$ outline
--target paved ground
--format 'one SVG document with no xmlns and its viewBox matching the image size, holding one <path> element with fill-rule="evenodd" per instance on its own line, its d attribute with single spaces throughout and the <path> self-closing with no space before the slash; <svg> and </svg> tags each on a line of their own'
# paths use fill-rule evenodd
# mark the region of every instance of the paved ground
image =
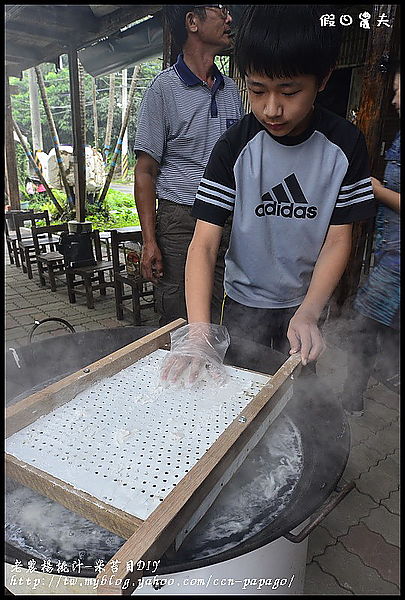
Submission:
<svg viewBox="0 0 405 600">
<path fill-rule="evenodd" d="M 126 183 L 121 183 L 113 182 L 109 185 L 111 189 L 131 194 L 133 194 L 134 190 L 134 183 L 132 180 Z"/>
<path fill-rule="evenodd" d="M 350 456 L 340 484 L 354 480 L 356 487 L 311 534 L 309 540 L 305 589 L 304 593 L 310 595 L 399 595 L 399 407 L 399 396 L 371 378 L 369 385 L 364 416 L 350 420 L 352 442 Z M 116 321 L 113 291 L 108 289 L 106 298 L 98 297 L 93 310 L 86 309 L 84 297 L 78 297 L 76 305 L 69 304 L 65 287 L 61 285 L 54 294 L 47 288 L 41 288 L 35 271 L 31 281 L 15 266 L 10 265 L 7 257 L 5 267 L 6 320 L 5 325 L 6 349 L 26 345 L 35 320 L 58 316 L 66 319 L 79 331 L 131 325 L 129 321 Z M 345 324 L 333 322 L 326 327 L 327 350 L 319 362 L 318 374 L 333 382 L 335 389 L 341 390 L 346 372 L 347 357 L 344 348 Z M 33 341 L 56 335 L 67 335 L 66 331 L 57 324 L 39 326 L 34 334 Z M 144 312 L 145 325 L 156 324 L 156 315 L 151 309 Z"/>
</svg>

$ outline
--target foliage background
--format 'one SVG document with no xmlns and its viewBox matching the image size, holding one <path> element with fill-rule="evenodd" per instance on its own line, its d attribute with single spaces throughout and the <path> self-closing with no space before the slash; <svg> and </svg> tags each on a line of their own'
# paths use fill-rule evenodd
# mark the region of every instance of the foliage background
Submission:
<svg viewBox="0 0 405 600">
<path fill-rule="evenodd" d="M 56 72 L 56 67 L 52 64 L 42 64 L 41 68 L 44 78 L 48 100 L 55 123 L 61 145 L 73 145 L 69 79 L 69 73 L 66 54 L 62 59 L 62 68 Z M 132 225 L 139 225 L 139 219 L 135 207 L 133 193 L 119 192 L 110 188 L 102 205 L 86 203 L 86 220 L 93 221 L 93 227 L 101 230 Z M 128 153 L 129 175 L 134 172 L 135 156 L 131 149 L 135 139 L 138 111 L 144 92 L 152 80 L 162 69 L 162 60 L 158 58 L 142 63 L 138 74 L 136 90 L 132 104 L 128 127 Z M 13 117 L 28 140 L 32 151 L 32 137 L 28 71 L 24 71 L 22 79 L 10 78 L 12 84 L 18 87 L 20 92 L 11 96 Z M 55 208 L 46 193 L 38 193 L 33 196 L 27 196 L 25 189 L 25 179 L 29 174 L 28 161 L 20 144 L 16 142 L 17 169 L 22 202 L 29 201 L 29 207 L 40 211 L 47 209 L 54 223 L 59 222 Z M 110 75 L 96 78 L 96 87 L 98 138 L 97 148 L 102 151 L 105 137 L 108 111 Z M 86 112 L 86 143 L 95 148 L 92 81 L 93 77 L 85 72 L 83 77 Z M 122 72 L 115 74 L 114 107 L 110 159 L 121 127 L 122 97 Z M 43 150 L 48 154 L 53 147 L 52 139 L 40 94 L 39 101 L 43 143 Z M 53 193 L 61 205 L 66 207 L 66 196 L 64 192 L 54 189 Z M 128 68 L 128 91 L 131 84 L 134 68 Z M 121 175 L 119 166 L 115 170 L 115 175 Z M 74 218 L 71 214 L 65 218 Z"/>
<path fill-rule="evenodd" d="M 69 71 L 67 65 L 67 55 L 61 57 L 64 65 L 57 73 L 54 65 L 46 63 L 41 65 L 49 102 L 61 145 L 73 145 L 69 81 Z M 144 63 L 140 67 L 135 95 L 133 101 L 128 126 L 128 138 L 130 161 L 134 163 L 132 148 L 135 138 L 137 118 L 140 103 L 144 92 L 155 75 L 159 73 L 162 67 L 162 59 L 158 58 Z M 18 87 L 20 92 L 11 96 L 13 115 L 23 134 L 27 136 L 32 149 L 32 138 L 30 110 L 28 71 L 24 71 L 22 79 L 10 78 L 10 83 Z M 99 150 L 103 148 L 106 130 L 109 94 L 109 83 L 110 75 L 96 78 L 97 120 L 99 133 L 97 146 Z M 86 143 L 94 147 L 94 124 L 92 94 L 92 76 L 84 71 L 84 87 L 86 111 Z M 115 146 L 121 124 L 122 75 L 120 71 L 115 77 L 115 101 L 111 144 Z M 49 153 L 53 146 L 44 108 L 42 104 L 42 100 L 39 95 L 40 111 L 43 141 L 43 151 Z M 131 83 L 134 67 L 128 69 L 128 92 Z"/>
<path fill-rule="evenodd" d="M 67 55 L 62 55 L 61 60 L 61 67 L 58 71 L 54 64 L 45 63 L 40 66 L 44 79 L 48 99 L 61 145 L 73 145 L 73 139 L 70 98 L 69 73 Z M 135 207 L 133 193 L 119 192 L 110 188 L 102 206 L 97 203 L 86 203 L 86 220 L 93 221 L 93 227 L 101 230 L 132 225 L 139 225 L 139 219 Z M 95 78 L 96 90 L 98 137 L 96 147 L 94 135 L 93 92 L 92 87 L 93 77 L 84 71 L 83 79 L 85 102 L 86 143 L 103 151 L 108 112 L 110 75 Z M 128 124 L 128 153 L 129 175 L 132 176 L 135 162 L 135 156 L 132 150 L 135 138 L 139 108 L 144 93 L 152 80 L 162 70 L 162 57 L 141 63 L 137 79 L 137 84 Z M 10 83 L 18 88 L 19 92 L 11 96 L 13 116 L 23 134 L 28 138 L 31 151 L 33 150 L 31 120 L 28 71 L 24 71 L 21 79 L 10 77 Z M 25 190 L 25 179 L 29 174 L 28 161 L 20 144 L 16 143 L 17 164 L 21 201 L 29 201 L 29 207 L 38 210 L 48 210 L 54 223 L 59 222 L 55 207 L 46 193 L 39 193 L 29 197 Z M 113 123 L 111 141 L 110 159 L 115 146 L 121 126 L 122 112 L 122 72 L 117 72 L 115 76 Z M 52 139 L 41 97 L 38 91 L 43 143 L 42 151 L 49 153 L 53 146 Z M 216 62 L 221 71 L 228 74 L 228 57 L 217 57 Z M 67 208 L 65 192 L 53 189 L 53 193 L 61 205 Z M 129 92 L 133 74 L 134 67 L 128 69 L 127 83 Z M 120 164 L 115 171 L 113 182 L 120 182 Z M 71 212 L 63 220 L 75 218 Z"/>
</svg>

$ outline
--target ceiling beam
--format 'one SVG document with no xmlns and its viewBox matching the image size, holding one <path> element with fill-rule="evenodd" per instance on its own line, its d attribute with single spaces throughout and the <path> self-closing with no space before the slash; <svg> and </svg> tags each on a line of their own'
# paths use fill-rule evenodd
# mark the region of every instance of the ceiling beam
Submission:
<svg viewBox="0 0 405 600">
<path fill-rule="evenodd" d="M 26 5 L 9 5 L 5 7 L 5 18 L 6 22 L 11 19 L 13 19 L 17 17 L 26 7 Z"/>
<path fill-rule="evenodd" d="M 121 5 L 89 5 L 94 15 L 98 18 L 110 13 L 113 12 L 119 8 L 121 8 Z"/>
<path fill-rule="evenodd" d="M 20 78 L 21 76 L 22 70 L 25 70 L 25 68 L 23 69 L 19 66 L 15 66 L 11 62 L 7 64 L 6 69 L 6 76 Z"/>
<path fill-rule="evenodd" d="M 69 6 L 56 4 L 54 5 L 24 5 L 24 11 L 18 14 L 18 18 L 13 21 L 18 25 L 22 20 L 23 24 L 29 23 L 36 27 L 46 24 L 47 28 L 55 26 L 68 30 L 77 31 L 78 29 L 93 33 L 98 31 L 99 21 L 93 14 L 88 5 L 75 5 Z"/>
<path fill-rule="evenodd" d="M 162 8 L 162 5 L 128 5 L 127 7 L 106 15 L 99 20 L 100 22 L 99 31 L 102 36 L 106 37 L 117 32 L 121 28 L 129 24 L 150 14 L 151 15 L 155 13 Z"/>
<path fill-rule="evenodd" d="M 46 26 L 41 27 L 36 25 L 34 29 L 31 24 L 12 22 L 6 24 L 5 32 L 7 37 L 14 36 L 22 36 L 27 39 L 40 40 L 53 42 L 58 38 L 58 34 L 65 36 L 66 32 L 64 28 L 63 31 L 55 26 L 53 28 Z"/>
<path fill-rule="evenodd" d="M 99 18 L 94 16 L 89 5 L 55 5 L 16 5 L 6 6 L 6 57 L 7 71 L 9 75 L 20 77 L 22 71 L 45 62 L 55 62 L 59 56 L 73 50 L 79 50 L 98 40 L 116 33 L 123 27 L 132 23 L 148 15 L 154 15 L 163 5 L 116 5 L 116 10 Z M 46 46 L 35 42 L 50 42 Z"/>
<path fill-rule="evenodd" d="M 6 42 L 6 56 L 7 60 L 13 58 L 25 60 L 36 60 L 41 58 L 44 48 L 38 48 L 37 46 L 21 45 L 9 42 Z"/>
</svg>

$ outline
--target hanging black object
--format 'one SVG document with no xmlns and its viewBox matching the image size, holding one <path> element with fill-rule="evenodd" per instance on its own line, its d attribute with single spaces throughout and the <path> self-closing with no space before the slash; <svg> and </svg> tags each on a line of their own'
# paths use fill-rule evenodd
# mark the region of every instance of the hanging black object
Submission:
<svg viewBox="0 0 405 600">
<path fill-rule="evenodd" d="M 87 232 L 79 233 L 72 233 L 62 232 L 60 236 L 60 241 L 58 245 L 58 250 L 63 256 L 68 267 L 75 268 L 89 266 L 95 266 L 97 263 L 94 257 L 91 235 Z"/>
</svg>

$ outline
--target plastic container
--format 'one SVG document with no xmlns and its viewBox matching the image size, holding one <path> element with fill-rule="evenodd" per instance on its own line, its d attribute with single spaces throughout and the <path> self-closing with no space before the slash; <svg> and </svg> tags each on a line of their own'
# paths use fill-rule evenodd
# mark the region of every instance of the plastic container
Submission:
<svg viewBox="0 0 405 600">
<path fill-rule="evenodd" d="M 141 274 L 140 264 L 141 256 L 141 245 L 137 243 L 133 242 L 128 242 L 125 247 L 125 257 L 127 276 L 135 278 L 140 278 Z"/>
</svg>

